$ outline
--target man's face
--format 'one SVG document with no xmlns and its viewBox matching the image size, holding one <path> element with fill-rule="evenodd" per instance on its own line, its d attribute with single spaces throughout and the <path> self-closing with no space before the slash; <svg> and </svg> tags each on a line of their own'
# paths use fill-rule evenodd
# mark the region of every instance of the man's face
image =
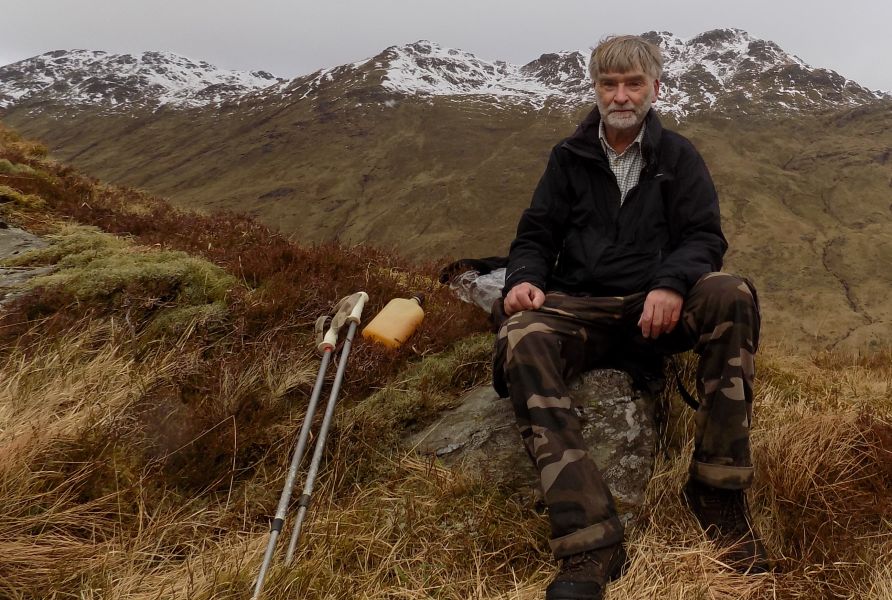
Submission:
<svg viewBox="0 0 892 600">
<path fill-rule="evenodd" d="M 608 128 L 622 131 L 632 129 L 637 129 L 645 117 L 659 91 L 659 81 L 652 78 L 641 71 L 631 71 L 623 73 L 601 73 L 594 87 L 597 98 L 597 105 L 602 118 Z"/>
</svg>

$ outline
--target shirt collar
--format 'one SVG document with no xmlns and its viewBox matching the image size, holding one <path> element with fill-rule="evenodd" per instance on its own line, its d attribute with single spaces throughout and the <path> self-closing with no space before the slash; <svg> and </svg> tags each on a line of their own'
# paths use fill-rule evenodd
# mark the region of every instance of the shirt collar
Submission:
<svg viewBox="0 0 892 600">
<path fill-rule="evenodd" d="M 601 119 L 599 124 L 598 133 L 599 139 L 606 154 L 610 150 L 614 155 L 621 156 L 625 154 L 630 149 L 636 146 L 640 149 L 646 129 L 646 122 L 642 121 L 640 129 L 636 137 L 626 150 L 621 154 L 617 154 L 607 141 L 605 127 L 603 119 Z"/>
</svg>

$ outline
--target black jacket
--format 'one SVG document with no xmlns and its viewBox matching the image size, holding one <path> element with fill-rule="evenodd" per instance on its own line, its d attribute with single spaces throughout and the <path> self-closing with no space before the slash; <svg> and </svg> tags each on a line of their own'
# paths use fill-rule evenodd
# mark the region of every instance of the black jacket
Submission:
<svg viewBox="0 0 892 600">
<path fill-rule="evenodd" d="M 524 211 L 511 246 L 504 293 L 520 282 L 530 282 L 543 290 L 588 295 L 622 295 L 667 287 L 684 295 L 704 273 L 720 270 L 727 243 L 722 232 L 716 191 L 704 161 L 690 142 L 678 133 L 663 129 L 653 109 L 648 113 L 642 147 L 645 164 L 638 185 L 631 189 L 621 207 L 619 186 L 598 138 L 599 114 L 596 107 L 572 136 L 558 143 L 552 150 L 547 167 L 535 191 L 530 207 Z"/>
</svg>

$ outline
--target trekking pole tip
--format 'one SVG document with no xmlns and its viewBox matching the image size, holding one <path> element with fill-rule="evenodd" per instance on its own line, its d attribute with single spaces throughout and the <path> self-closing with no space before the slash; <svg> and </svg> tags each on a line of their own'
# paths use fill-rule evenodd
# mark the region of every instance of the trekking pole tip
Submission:
<svg viewBox="0 0 892 600">
<path fill-rule="evenodd" d="M 365 304 L 369 298 L 368 294 L 363 291 L 357 293 L 358 299 L 350 314 L 347 318 L 347 322 L 353 322 L 358 324 L 360 321 L 360 316 L 363 310 Z"/>
</svg>

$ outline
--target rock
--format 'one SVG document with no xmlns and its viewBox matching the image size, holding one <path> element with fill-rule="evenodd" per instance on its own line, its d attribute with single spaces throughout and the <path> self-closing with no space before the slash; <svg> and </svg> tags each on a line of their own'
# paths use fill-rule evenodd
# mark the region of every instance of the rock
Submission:
<svg viewBox="0 0 892 600">
<path fill-rule="evenodd" d="M 43 239 L 24 230 L 10 226 L 4 222 L 0 232 L 0 259 L 5 259 L 30 249 L 46 247 L 47 243 Z"/>
<path fill-rule="evenodd" d="M 45 267 L 0 267 L 0 305 L 7 303 L 19 295 L 28 281 L 35 276 L 51 272 L 53 267 L 43 266 Z M 8 226 L 0 228 L 0 261 L 32 249 L 45 247 L 48 243 L 41 238 L 21 229 Z"/>
<path fill-rule="evenodd" d="M 583 433 L 590 455 L 601 470 L 615 498 L 620 518 L 627 524 L 644 500 L 645 490 L 653 471 L 656 437 L 653 398 L 633 388 L 631 378 L 624 372 L 600 368 L 585 374 L 571 385 L 571 397 L 583 422 Z M 440 420 L 407 441 L 418 453 L 437 456 L 447 465 L 461 467 L 509 489 L 524 490 L 532 488 L 538 491 L 538 476 L 522 445 L 509 401 L 498 397 L 489 386 L 474 390 L 465 396 L 460 406 L 443 414 Z"/>
</svg>

